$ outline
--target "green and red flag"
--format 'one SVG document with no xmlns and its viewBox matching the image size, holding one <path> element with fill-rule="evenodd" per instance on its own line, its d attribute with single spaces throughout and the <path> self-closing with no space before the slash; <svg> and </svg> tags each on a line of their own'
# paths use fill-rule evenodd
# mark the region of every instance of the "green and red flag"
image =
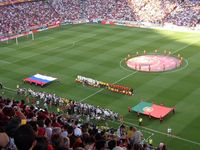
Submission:
<svg viewBox="0 0 200 150">
<path fill-rule="evenodd" d="M 152 103 L 146 102 L 140 102 L 140 103 L 133 107 L 132 106 L 132 111 L 134 111 L 142 114 L 151 116 L 157 118 L 163 118 L 172 111 L 173 111 L 173 108 L 167 107 L 161 105 L 157 105 Z"/>
</svg>

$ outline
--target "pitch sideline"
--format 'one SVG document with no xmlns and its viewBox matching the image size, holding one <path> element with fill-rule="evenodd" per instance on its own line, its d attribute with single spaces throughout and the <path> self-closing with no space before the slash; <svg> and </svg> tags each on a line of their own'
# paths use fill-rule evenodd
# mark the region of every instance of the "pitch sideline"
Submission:
<svg viewBox="0 0 200 150">
<path fill-rule="evenodd" d="M 159 131 L 146 127 L 140 126 L 133 123 L 128 122 L 124 121 L 124 123 L 131 125 L 133 125 L 140 128 L 144 129 L 148 131 L 150 131 L 154 133 L 157 133 L 162 135 L 169 136 L 171 138 L 179 139 L 180 140 L 194 144 L 200 146 L 200 143 L 198 142 L 183 138 L 179 137 L 180 136 L 170 135 L 170 136 L 166 133 Z"/>
<path fill-rule="evenodd" d="M 187 142 L 200 146 L 200 143 L 198 142 L 183 138 L 174 135 L 169 137 L 174 138 Z M 200 41 L 196 41 L 194 42 L 193 42 L 176 50 L 171 54 L 174 54 L 194 44 Z M 142 128 L 155 133 L 161 134 L 167 136 L 169 135 L 163 132 L 158 131 L 150 128 L 144 127 L 142 127 Z M 135 74 L 139 72 L 137 71 L 135 71 L 131 73 L 124 77 L 123 77 L 120 79 L 114 82 L 114 84 L 115 84 L 129 77 L 130 76 L 134 75 Z M 82 102 L 95 95 L 103 91 L 105 89 L 101 89 L 92 94 L 82 99 L 80 102 Z M 128 122 L 125 122 L 125 123 L 133 125 L 138 127 L 138 125 Z"/>
</svg>

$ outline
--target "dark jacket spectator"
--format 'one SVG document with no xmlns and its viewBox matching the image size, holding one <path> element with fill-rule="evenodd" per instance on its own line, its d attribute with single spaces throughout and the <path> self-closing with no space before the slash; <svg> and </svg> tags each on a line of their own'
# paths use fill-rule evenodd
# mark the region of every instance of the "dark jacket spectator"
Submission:
<svg viewBox="0 0 200 150">
<path fill-rule="evenodd" d="M 34 147 L 36 143 L 35 139 L 36 137 L 34 132 L 31 126 L 29 125 L 23 125 L 19 127 L 16 131 L 14 135 L 14 139 L 16 146 L 18 150 L 32 150 Z"/>
</svg>

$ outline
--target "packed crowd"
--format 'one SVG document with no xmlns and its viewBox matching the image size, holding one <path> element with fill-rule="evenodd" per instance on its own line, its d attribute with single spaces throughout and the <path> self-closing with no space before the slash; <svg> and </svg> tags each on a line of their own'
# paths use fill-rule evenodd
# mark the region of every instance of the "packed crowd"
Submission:
<svg viewBox="0 0 200 150">
<path fill-rule="evenodd" d="M 65 21 L 70 20 L 68 21 L 73 20 L 77 20 L 81 19 L 81 13 L 82 3 L 76 0 L 51 0 L 49 1 L 51 5 L 55 10 L 62 18 Z"/>
<path fill-rule="evenodd" d="M 78 115 L 85 116 L 89 119 L 103 120 L 108 119 L 114 120 L 118 120 L 119 116 L 118 113 L 114 112 L 109 109 L 106 109 L 94 106 L 90 104 L 83 103 L 74 101 L 67 98 L 63 98 L 59 97 L 54 94 L 52 94 L 44 92 L 38 92 L 31 89 L 19 88 L 18 89 L 17 93 L 20 95 L 25 95 L 27 98 L 27 103 L 31 103 L 29 102 L 36 104 L 37 106 L 41 106 L 42 105 L 48 110 L 49 107 L 54 106 L 58 107 L 60 111 L 67 112 L 68 114 L 72 114 L 74 113 Z"/>
<path fill-rule="evenodd" d="M 5 34 L 3 35 L 19 33 L 23 32 L 28 31 L 35 26 L 38 26 L 46 24 L 48 25 L 49 24 L 55 23 L 56 21 L 60 21 L 60 17 L 51 7 L 49 4 L 43 1 L 38 1 L 40 2 L 28 2 L 11 5 L 4 6 L 0 6 L 1 14 L 0 13 L 1 18 L 0 25 L 0 34 Z"/>
<path fill-rule="evenodd" d="M 171 13 L 174 8 L 175 10 L 176 4 L 174 0 L 147 0 L 143 1 L 139 0 L 131 0 L 131 3 L 134 11 L 137 16 L 138 20 L 142 21 L 143 22 L 148 22 L 157 23 L 161 24 L 164 18 L 170 13 Z"/>
<path fill-rule="evenodd" d="M 82 18 L 90 20 L 97 19 L 110 19 L 127 20 L 132 21 L 134 18 L 134 14 L 131 8 L 129 7 L 128 2 L 129 1 L 119 0 L 82 0 L 78 1 L 74 0 L 51 0 L 50 2 L 54 9 L 62 16 L 64 20 L 76 20 Z"/>
<path fill-rule="evenodd" d="M 193 27 L 200 23 L 200 1 L 192 0 L 150 0 L 152 1 L 147 0 L 143 1 L 139 0 L 131 0 L 131 2 L 133 9 L 137 15 L 138 20 L 148 22 L 163 24 L 164 23 L 172 23 L 179 26 L 186 26 Z"/>
<path fill-rule="evenodd" d="M 120 125 L 118 129 L 100 127 L 86 120 L 81 122 L 79 121 L 81 120 L 79 116 L 75 115 L 55 114 L 57 113 L 50 112 L 46 109 L 42 109 L 39 107 L 34 105 L 26 105 L 24 100 L 18 101 L 12 100 L 5 98 L 0 97 L 0 149 L 3 150 L 70 150 L 129 150 L 154 150 L 152 143 L 145 142 L 143 139 L 143 135 L 141 131 L 132 126 L 129 128 L 124 125 Z M 166 145 L 161 142 L 156 150 L 166 150 Z"/>
<path fill-rule="evenodd" d="M 171 23 L 182 26 L 186 26 L 193 27 L 200 23 L 200 2 L 193 0 L 141 0 L 79 0 L 48 0 L 50 1 L 27 2 L 4 6 L 0 6 L 1 12 L 0 30 L 0 34 L 9 34 L 18 33 L 29 30 L 34 26 L 39 25 L 43 25 L 50 24 L 54 23 L 58 21 L 62 22 L 67 21 L 71 21 L 83 19 L 93 20 L 94 19 L 110 19 L 131 21 L 148 22 L 163 24 L 164 23 Z"/>
<path fill-rule="evenodd" d="M 84 3 L 85 7 L 84 8 L 85 17 L 90 20 L 98 18 L 99 19 L 113 19 L 130 21 L 134 21 L 135 19 L 135 15 L 129 5 L 127 0 L 88 0 L 84 1 Z"/>
<path fill-rule="evenodd" d="M 192 0 L 186 0 L 186 1 L 178 6 L 170 15 L 166 17 L 165 22 L 172 23 L 181 26 L 185 26 L 194 27 L 198 24 L 200 24 L 200 1 Z"/>
</svg>

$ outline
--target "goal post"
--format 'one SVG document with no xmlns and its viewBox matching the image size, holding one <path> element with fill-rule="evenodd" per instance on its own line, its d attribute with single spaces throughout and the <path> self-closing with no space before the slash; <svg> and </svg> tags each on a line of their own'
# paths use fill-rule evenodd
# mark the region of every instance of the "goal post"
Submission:
<svg viewBox="0 0 200 150">
<path fill-rule="evenodd" d="M 16 36 L 15 37 L 15 41 L 16 45 L 19 45 L 19 41 L 21 41 L 18 39 L 23 39 L 25 36 L 27 40 L 28 39 L 31 38 L 31 40 L 35 40 L 34 34 L 31 30 L 30 32 L 23 33 Z M 30 36 L 29 37 L 29 35 L 30 35 Z M 12 38 L 11 37 L 11 39 L 12 39 Z"/>
<path fill-rule="evenodd" d="M 18 37 L 16 37 L 16 41 L 15 39 L 16 43 L 16 45 L 20 44 L 18 42 Z"/>
<path fill-rule="evenodd" d="M 0 35 L 0 41 L 1 43 L 5 43 L 8 44 L 12 41 L 17 45 L 19 45 L 20 41 L 23 40 L 31 38 L 31 40 L 35 40 L 34 32 L 33 31 L 29 31 L 27 32 L 22 33 L 15 35 L 9 35 L 3 36 L 1 37 Z"/>
<path fill-rule="evenodd" d="M 33 31 L 31 34 L 32 36 L 32 40 L 36 40 L 35 39 Z"/>
</svg>

